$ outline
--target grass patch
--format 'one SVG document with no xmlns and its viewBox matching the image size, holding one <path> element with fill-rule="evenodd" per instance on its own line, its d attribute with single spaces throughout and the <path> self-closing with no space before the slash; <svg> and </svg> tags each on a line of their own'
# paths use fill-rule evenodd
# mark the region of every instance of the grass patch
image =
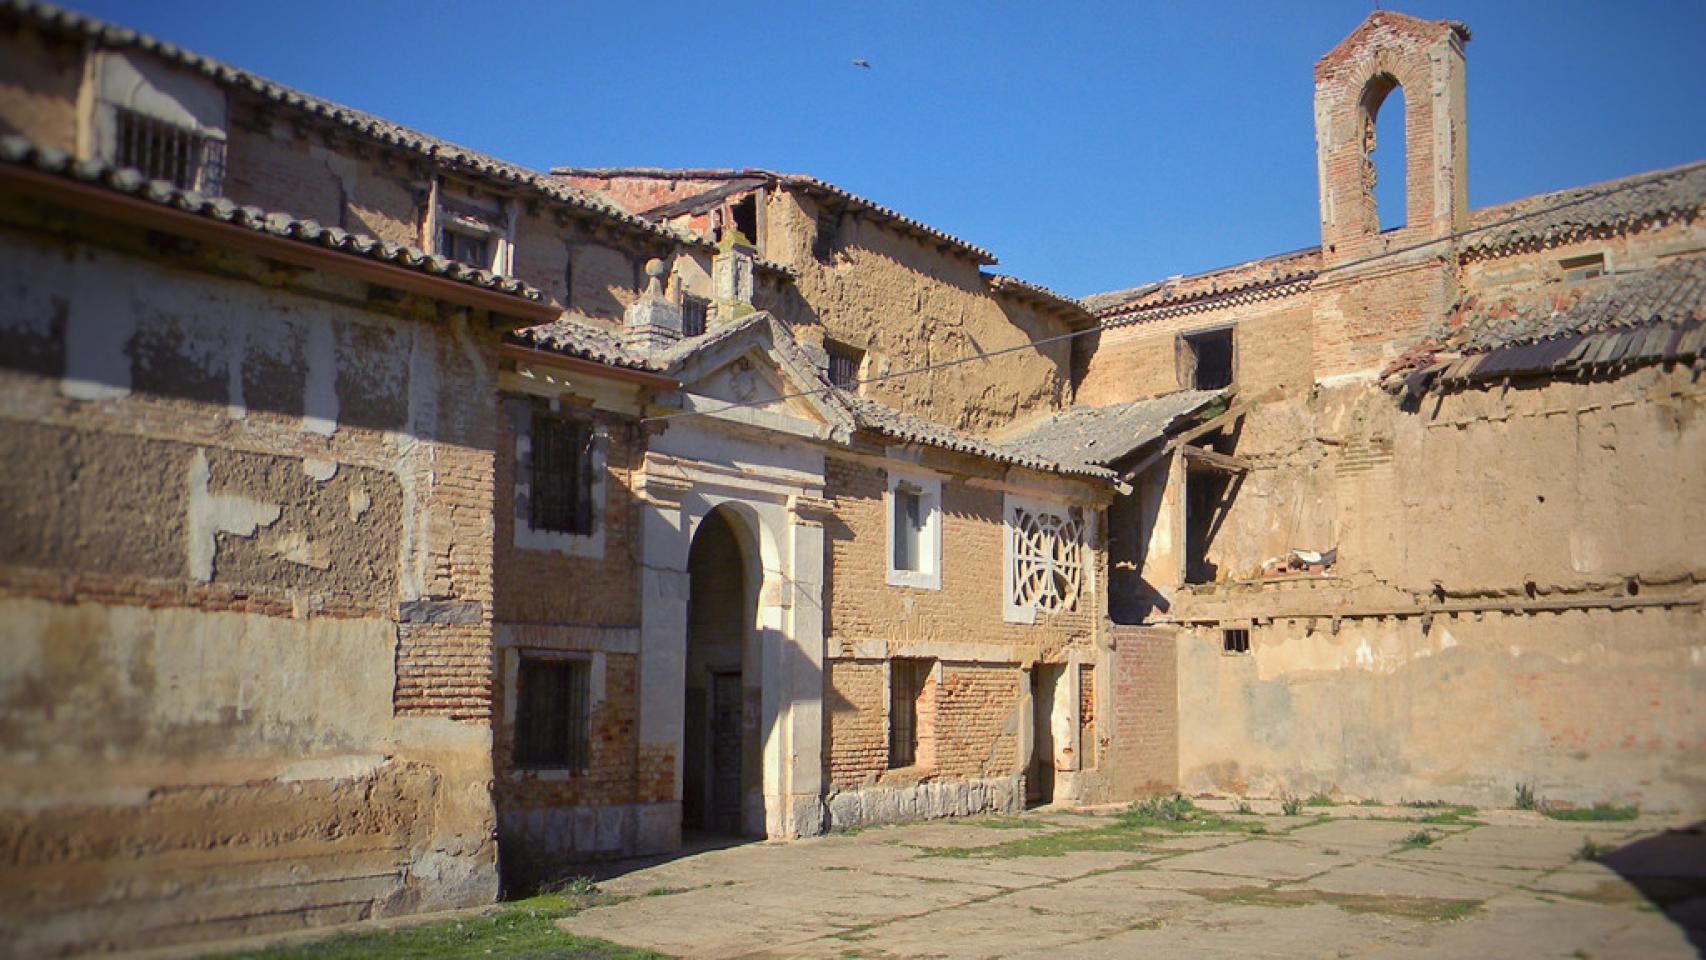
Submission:
<svg viewBox="0 0 1706 960">
<path fill-rule="evenodd" d="M 1596 861 L 1617 849 L 1614 845 L 1598 843 L 1590 837 L 1584 837 L 1583 842 L 1576 852 L 1572 854 L 1572 859 L 1579 861 Z"/>
<path fill-rule="evenodd" d="M 1159 833 L 1197 833 L 1201 832 L 1262 833 L 1267 830 L 1263 824 L 1237 821 L 1197 808 L 1191 800 L 1176 794 L 1171 796 L 1159 795 L 1135 802 L 1104 826 L 1077 828 L 1062 828 L 986 846 L 936 848 L 920 855 L 926 857 L 997 859 L 1058 856 L 1080 851 L 1126 852 L 1142 850 Z"/>
<path fill-rule="evenodd" d="M 1477 813 L 1476 807 L 1466 805 L 1455 805 L 1421 817 L 1420 822 L 1428 824 L 1448 824 L 1471 823 L 1478 822 L 1465 819 Z"/>
<path fill-rule="evenodd" d="M 949 822 L 961 825 L 994 829 L 1050 829 L 1056 825 L 1043 821 L 1027 819 L 1019 816 L 991 816 L 978 818 L 951 819 Z"/>
<path fill-rule="evenodd" d="M 645 894 L 646 897 L 655 897 L 666 896 L 688 892 L 690 888 L 678 887 L 660 886 L 648 890 Z"/>
<path fill-rule="evenodd" d="M 599 892 L 591 882 L 583 877 L 560 890 L 505 904 L 484 915 L 392 930 L 347 934 L 312 943 L 255 952 L 229 954 L 224 957 L 263 960 L 306 958 L 313 960 L 377 960 L 381 958 L 429 958 L 435 960 L 500 957 L 523 960 L 664 960 L 664 955 L 570 934 L 555 927 L 555 921 L 593 906 L 619 902 L 624 899 Z"/>
<path fill-rule="evenodd" d="M 1440 839 L 1440 835 L 1425 829 L 1415 831 L 1405 837 L 1395 853 L 1406 850 L 1430 847 L 1436 840 Z"/>
<path fill-rule="evenodd" d="M 1460 919 L 1480 908 L 1482 901 L 1476 900 L 1390 895 L 1351 894 L 1299 889 L 1276 889 L 1254 886 L 1220 889 L 1192 889 L 1187 892 L 1215 903 L 1276 907 L 1301 907 L 1315 905 L 1330 905 L 1350 913 L 1373 913 L 1418 920 L 1442 922 Z"/>
<path fill-rule="evenodd" d="M 1317 807 L 1330 807 L 1338 805 L 1326 792 L 1317 791 L 1304 800 L 1304 806 Z"/>
<path fill-rule="evenodd" d="M 1588 807 L 1563 809 L 1549 805 L 1543 808 L 1544 815 L 1554 820 L 1584 822 L 1626 821 L 1635 819 L 1639 813 L 1638 805 L 1625 806 L 1601 802 Z"/>
</svg>

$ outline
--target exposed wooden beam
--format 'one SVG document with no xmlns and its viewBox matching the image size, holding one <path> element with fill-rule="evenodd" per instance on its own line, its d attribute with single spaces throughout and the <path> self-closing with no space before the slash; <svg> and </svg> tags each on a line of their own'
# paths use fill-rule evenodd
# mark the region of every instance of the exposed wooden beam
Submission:
<svg viewBox="0 0 1706 960">
<path fill-rule="evenodd" d="M 1186 459 L 1211 468 L 1236 473 L 1245 473 L 1251 468 L 1249 462 L 1240 457 L 1224 454 L 1203 447 L 1187 444 L 1180 449 Z"/>
</svg>

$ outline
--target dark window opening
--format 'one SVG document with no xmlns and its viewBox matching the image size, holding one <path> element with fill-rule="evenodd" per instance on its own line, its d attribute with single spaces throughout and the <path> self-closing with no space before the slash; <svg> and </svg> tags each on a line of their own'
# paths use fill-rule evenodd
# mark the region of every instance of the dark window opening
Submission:
<svg viewBox="0 0 1706 960">
<path fill-rule="evenodd" d="M 483 269 L 491 269 L 492 264 L 490 238 L 445 227 L 441 229 L 439 240 L 439 253 L 445 258 Z"/>
<path fill-rule="evenodd" d="M 813 257 L 821 262 L 828 262 L 839 247 L 838 232 L 839 213 L 829 211 L 820 211 L 816 220 L 816 229 L 812 250 Z"/>
<path fill-rule="evenodd" d="M 856 385 L 866 351 L 835 341 L 825 341 L 824 346 L 829 358 L 828 376 L 834 386 L 847 387 Z"/>
<path fill-rule="evenodd" d="M 893 531 L 893 569 L 899 571 L 918 571 L 922 569 L 921 550 L 925 520 L 922 490 L 910 484 L 900 483 L 894 488 L 892 525 Z"/>
<path fill-rule="evenodd" d="M 164 180 L 180 188 L 216 195 L 220 191 L 225 161 L 225 141 L 123 108 L 115 108 L 116 148 L 113 161 L 118 166 L 135 168 L 151 179 Z"/>
<path fill-rule="evenodd" d="M 1181 338 L 1182 348 L 1183 382 L 1196 389 L 1209 390 L 1222 389 L 1231 385 L 1234 378 L 1234 330 L 1228 329 L 1185 335 Z"/>
<path fill-rule="evenodd" d="M 932 661 L 896 659 L 890 662 L 891 682 L 889 769 L 912 766 L 917 763 L 920 731 L 918 706 L 932 666 Z"/>
<path fill-rule="evenodd" d="M 1227 475 L 1216 471 L 1186 471 L 1186 546 L 1185 580 L 1187 584 L 1207 584 L 1215 582 L 1219 566 L 1209 560 L 1208 555 L 1219 526 L 1219 518 L 1223 510 L 1223 501 L 1228 485 Z"/>
<path fill-rule="evenodd" d="M 519 768 L 585 770 L 590 764 L 590 664 L 585 660 L 523 655 L 517 673 L 513 763 Z"/>
<path fill-rule="evenodd" d="M 753 193 L 744 197 L 731 206 L 732 227 L 743 236 L 748 244 L 756 246 L 758 242 L 757 215 L 757 194 Z"/>
<path fill-rule="evenodd" d="M 694 337 L 702 335 L 706 332 L 708 321 L 710 300 L 696 296 L 686 295 L 683 301 L 683 334 L 687 337 Z"/>
<path fill-rule="evenodd" d="M 563 290 L 562 303 L 566 309 L 572 304 L 573 298 L 574 280 L 573 255 L 572 251 L 565 251 L 565 258 L 563 276 Z"/>
<path fill-rule="evenodd" d="M 533 529 L 583 535 L 593 533 L 593 484 L 592 427 L 590 423 L 566 419 L 541 412 L 534 414 L 531 428 L 530 525 Z"/>
<path fill-rule="evenodd" d="M 1603 252 L 1589 255 L 1569 258 L 1558 261 L 1566 283 L 1574 283 L 1596 278 L 1605 274 L 1605 260 Z"/>
<path fill-rule="evenodd" d="M 1236 653 L 1240 654 L 1249 652 L 1249 629 L 1237 628 L 1222 629 L 1223 651 L 1227 653 Z"/>
</svg>

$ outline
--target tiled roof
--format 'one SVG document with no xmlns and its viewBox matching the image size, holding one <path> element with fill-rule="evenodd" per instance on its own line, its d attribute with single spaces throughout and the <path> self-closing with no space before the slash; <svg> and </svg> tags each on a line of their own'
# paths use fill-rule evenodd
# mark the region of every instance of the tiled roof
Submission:
<svg viewBox="0 0 1706 960">
<path fill-rule="evenodd" d="M 1060 412 L 1030 426 L 1021 434 L 1005 439 L 1006 447 L 1058 462 L 1105 466 L 1126 456 L 1164 435 L 1179 421 L 1206 408 L 1224 395 L 1222 390 L 1187 390 L 1152 398 L 1101 407 L 1077 407 Z"/>
<path fill-rule="evenodd" d="M 1107 480 L 1115 479 L 1114 473 L 1102 467 L 1086 463 L 1060 461 L 1008 445 L 982 439 L 945 425 L 896 410 L 876 401 L 837 388 L 836 393 L 852 411 L 860 427 L 897 440 L 968 454 L 1000 462 L 1042 471 Z"/>
<path fill-rule="evenodd" d="M 1094 318 L 1083 303 L 1046 287 L 1008 275 L 998 274 L 982 274 L 992 292 L 1063 313 L 1069 317 L 1072 326 L 1087 326 L 1094 323 Z"/>
<path fill-rule="evenodd" d="M 0 137 L 0 163 L 27 168 L 259 233 L 330 249 L 510 296 L 536 304 L 544 301 L 541 292 L 516 278 L 493 273 L 411 247 L 386 241 L 251 206 L 240 206 L 225 198 L 213 198 L 157 180 L 151 180 L 135 169 L 115 167 L 93 159 L 75 160 L 61 150 L 40 148 L 19 136 Z"/>
<path fill-rule="evenodd" d="M 44 30 L 78 34 L 108 48 L 132 48 L 148 52 L 231 88 L 259 96 L 281 106 L 328 121 L 362 137 L 417 154 L 449 170 L 526 190 L 549 200 L 596 214 L 606 220 L 668 241 L 708 247 L 708 241 L 630 214 L 608 200 L 544 174 L 403 126 L 356 109 L 328 101 L 126 27 L 35 0 L 0 0 L 0 11 L 29 20 Z"/>
<path fill-rule="evenodd" d="M 1688 362 L 1700 367 L 1706 342 L 1706 256 L 1676 260 L 1642 272 L 1608 276 L 1559 294 L 1555 289 L 1531 296 L 1487 302 L 1472 297 L 1460 305 L 1427 347 L 1405 358 L 1388 371 L 1388 383 L 1414 396 L 1435 385 L 1456 385 L 1528 375 L 1614 375 L 1636 367 L 1666 362 Z"/>
<path fill-rule="evenodd" d="M 759 178 L 787 186 L 797 187 L 809 193 L 833 199 L 916 237 L 943 244 L 971 258 L 981 265 L 992 265 L 1000 261 L 989 251 L 816 177 L 802 174 L 789 174 L 758 168 L 694 169 L 673 169 L 649 167 L 624 167 L 604 168 L 564 166 L 551 168 L 554 175 L 596 178 L 646 178 L 676 180 L 718 180 Z"/>
<path fill-rule="evenodd" d="M 1302 292 L 1321 270 L 1320 247 L 1311 247 L 1187 276 L 1177 276 L 1125 289 L 1090 295 L 1081 300 L 1085 307 L 1104 320 L 1135 313 L 1161 310 L 1171 314 L 1185 308 L 1205 309 L 1210 305 L 1223 307 L 1230 298 L 1238 302 Z"/>
<path fill-rule="evenodd" d="M 657 365 L 644 356 L 625 347 L 618 336 L 610 332 L 563 316 L 555 321 L 514 331 L 510 336 L 513 341 L 528 346 L 608 365 L 656 372 Z"/>
<path fill-rule="evenodd" d="M 1484 254 L 1527 243 L 1567 241 L 1598 230 L 1623 229 L 1657 219 L 1697 216 L 1706 200 L 1706 160 L 1695 163 L 1639 175 L 1531 197 L 1475 211 L 1470 222 L 1473 232 L 1462 249 L 1465 254 Z"/>
</svg>

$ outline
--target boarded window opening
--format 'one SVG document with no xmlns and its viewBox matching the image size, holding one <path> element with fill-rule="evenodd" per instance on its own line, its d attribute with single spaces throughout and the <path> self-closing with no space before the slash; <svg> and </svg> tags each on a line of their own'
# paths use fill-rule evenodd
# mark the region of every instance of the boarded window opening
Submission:
<svg viewBox="0 0 1706 960">
<path fill-rule="evenodd" d="M 1182 382 L 1195 389 L 1214 390 L 1226 388 L 1233 383 L 1234 365 L 1234 345 L 1233 330 L 1229 328 L 1181 336 L 1183 373 Z"/>
<path fill-rule="evenodd" d="M 1562 259 L 1559 263 L 1566 283 L 1575 283 L 1599 277 L 1605 274 L 1605 258 L 1603 252 L 1594 254 Z"/>
<path fill-rule="evenodd" d="M 821 262 L 828 262 L 839 247 L 838 234 L 839 213 L 828 211 L 820 211 L 816 219 L 816 230 L 813 242 L 812 253 L 815 259 Z"/>
<path fill-rule="evenodd" d="M 924 697 L 933 662 L 929 660 L 895 659 L 890 662 L 890 684 L 891 692 L 890 715 L 889 769 L 914 766 L 920 761 L 921 723 L 920 702 Z"/>
<path fill-rule="evenodd" d="M 1223 652 L 1231 654 L 1244 654 L 1249 652 L 1249 630 L 1244 628 L 1229 628 L 1222 630 Z"/>
<path fill-rule="evenodd" d="M 589 422 L 566 419 L 543 412 L 535 412 L 531 425 L 530 526 L 535 530 L 590 535 L 593 531 L 593 485 L 592 426 Z"/>
<path fill-rule="evenodd" d="M 514 763 L 519 768 L 585 770 L 590 764 L 590 664 L 585 660 L 523 654 L 517 672 L 514 754 Z"/>
</svg>

